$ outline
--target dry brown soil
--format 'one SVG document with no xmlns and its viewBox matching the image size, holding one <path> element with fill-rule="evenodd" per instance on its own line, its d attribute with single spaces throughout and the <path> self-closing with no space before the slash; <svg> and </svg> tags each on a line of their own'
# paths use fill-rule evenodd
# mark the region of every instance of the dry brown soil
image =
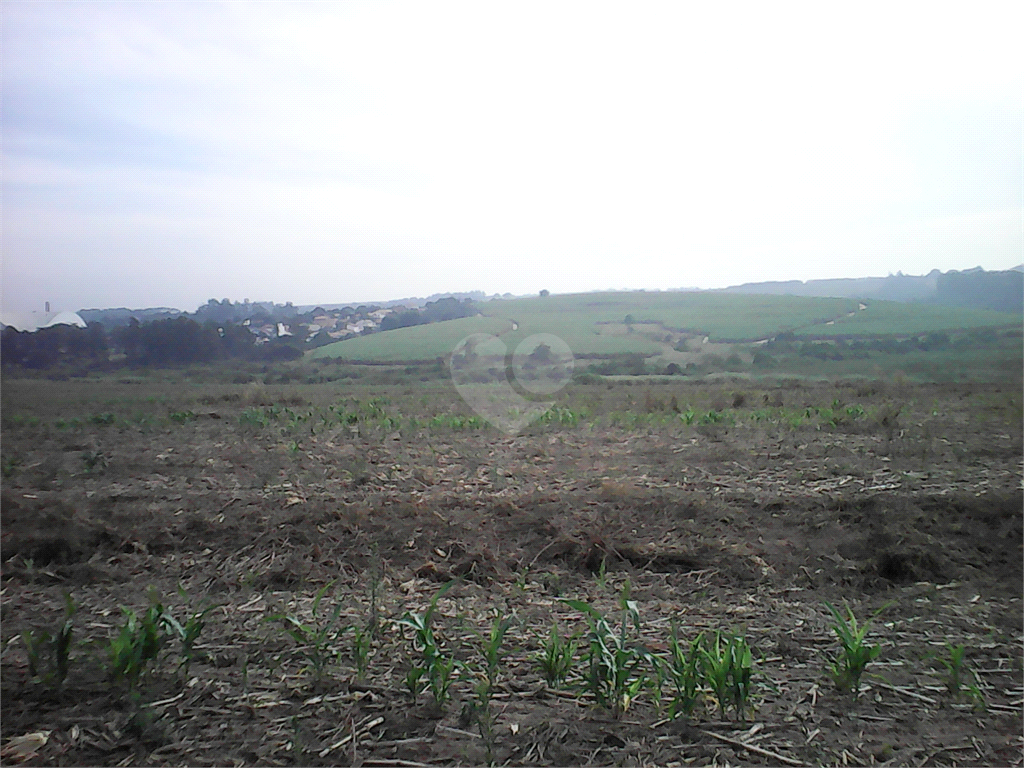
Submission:
<svg viewBox="0 0 1024 768">
<path fill-rule="evenodd" d="M 1020 765 L 1022 744 L 1022 515 L 1020 430 L 997 387 L 922 388 L 901 392 L 906 409 L 894 434 L 870 422 L 833 429 L 774 426 L 538 427 L 511 437 L 498 432 L 327 430 L 298 439 L 238 424 L 246 399 L 210 396 L 191 404 L 200 417 L 151 429 L 91 426 L 78 430 L 4 428 L 3 455 L 19 457 L 2 491 L 2 731 L 6 764 L 67 765 L 327 765 L 402 766 L 484 763 L 486 745 L 468 714 L 471 683 L 455 682 L 452 701 L 440 709 L 423 693 L 414 703 L 404 685 L 412 644 L 392 620 L 424 608 L 444 581 L 460 580 L 440 601 L 436 631 L 448 650 L 468 662 L 476 659 L 476 637 L 498 612 L 513 616 L 495 706 L 494 760 L 499 764 L 700 765 Z M 648 690 L 621 716 L 599 708 L 574 679 L 557 691 L 546 687 L 533 659 L 556 618 L 563 629 L 584 629 L 582 617 L 559 598 L 583 599 L 610 613 L 627 578 L 639 607 L 643 640 L 652 652 L 664 652 L 673 619 L 684 639 L 714 628 L 743 632 L 754 651 L 754 697 L 745 721 L 721 718 L 710 700 L 689 719 L 669 720 Z M 103 648 L 125 622 L 121 605 L 143 612 L 151 584 L 179 618 L 203 604 L 215 604 L 189 670 L 178 669 L 175 647 L 143 678 L 137 695 L 110 679 Z M 324 605 L 342 604 L 341 624 L 364 623 L 375 571 L 382 572 L 384 626 L 363 679 L 355 675 L 347 636 L 317 685 L 294 644 L 268 617 L 284 611 L 308 621 L 316 591 L 335 580 Z M 825 669 L 838 648 L 824 601 L 849 604 L 861 619 L 884 607 L 868 637 L 884 649 L 865 675 L 859 699 L 835 689 Z M 70 674 L 59 689 L 31 679 L 21 631 L 60 624 L 64 590 L 78 603 Z M 935 656 L 947 654 L 946 644 L 964 645 L 985 705 L 949 693 Z M 825 403 L 833 393 L 811 389 L 798 397 Z M 40 732 L 35 750 L 10 739 Z M 860 399 L 867 407 L 883 403 L 871 390 Z M 783 388 L 763 398 L 798 399 Z"/>
</svg>

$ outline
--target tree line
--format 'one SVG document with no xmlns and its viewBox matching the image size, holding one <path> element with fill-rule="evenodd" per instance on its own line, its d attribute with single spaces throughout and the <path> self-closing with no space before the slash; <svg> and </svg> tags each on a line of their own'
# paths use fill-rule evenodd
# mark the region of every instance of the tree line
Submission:
<svg viewBox="0 0 1024 768">
<path fill-rule="evenodd" d="M 384 331 L 411 326 L 445 321 L 475 315 L 476 311 L 471 299 L 467 298 L 461 301 L 453 297 L 446 297 L 433 302 L 428 302 L 422 310 L 412 309 L 402 312 L 395 312 L 384 317 L 380 325 L 380 330 Z"/>
<path fill-rule="evenodd" d="M 16 366 L 39 370 L 71 365 L 93 368 L 128 367 L 166 367 L 206 363 L 231 359 L 267 362 L 299 359 L 303 353 L 297 342 L 287 338 L 270 340 L 257 347 L 252 333 L 244 326 L 230 324 L 220 325 L 213 321 L 201 323 L 185 316 L 142 324 L 133 319 L 125 326 L 108 330 L 99 322 L 84 328 L 67 325 L 59 325 L 32 332 L 22 332 L 7 326 L 0 334 L 0 361 L 4 367 Z"/>
</svg>

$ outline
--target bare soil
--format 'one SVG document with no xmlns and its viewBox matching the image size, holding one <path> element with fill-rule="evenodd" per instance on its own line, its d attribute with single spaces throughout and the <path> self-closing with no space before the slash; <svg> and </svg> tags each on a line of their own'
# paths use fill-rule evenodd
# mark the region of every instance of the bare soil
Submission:
<svg viewBox="0 0 1024 768">
<path fill-rule="evenodd" d="M 325 601 L 342 605 L 341 624 L 366 622 L 374 573 L 382 573 L 382 617 L 422 611 L 443 583 L 459 581 L 438 603 L 437 631 L 446 648 L 465 661 L 474 660 L 476 638 L 499 612 L 514 617 L 495 703 L 494 761 L 512 765 L 1020 765 L 1022 761 L 1022 516 L 1020 425 L 999 388 L 921 387 L 904 391 L 906 406 L 897 429 L 878 423 L 825 430 L 756 425 L 624 429 L 610 426 L 537 427 L 512 437 L 499 432 L 326 430 L 290 436 L 239 424 L 245 398 L 195 400 L 196 418 L 150 430 L 89 425 L 78 431 L 4 426 L 3 455 L 19 459 L 4 476 L 2 495 L 2 731 L 6 765 L 335 765 L 402 766 L 485 763 L 485 743 L 469 715 L 470 682 L 455 682 L 452 701 L 438 708 L 425 693 L 414 701 L 403 683 L 413 647 L 393 621 L 373 643 L 367 674 L 358 677 L 344 638 L 322 681 L 316 683 L 295 643 L 266 618 L 285 611 L 308 621 L 315 593 L 334 581 Z M 583 599 L 612 614 L 626 580 L 641 612 L 643 640 L 652 652 L 664 652 L 673 619 L 685 639 L 714 628 L 744 632 L 755 653 L 753 709 L 744 720 L 722 719 L 710 701 L 689 719 L 670 720 L 649 691 L 620 716 L 599 707 L 574 681 L 557 690 L 547 687 L 533 659 L 553 624 L 583 630 L 583 617 L 559 598 Z M 125 623 L 121 606 L 144 612 L 151 585 L 178 616 L 215 603 L 187 674 L 170 648 L 134 694 L 109 677 L 103 648 Z M 835 689 L 826 670 L 838 647 L 825 602 L 849 605 L 861 619 L 881 609 L 868 637 L 884 649 L 866 673 L 859 698 Z M 60 625 L 66 590 L 78 605 L 70 673 L 60 688 L 31 679 L 21 631 Z M 948 692 L 937 656 L 947 655 L 947 644 L 964 645 L 985 704 Z M 32 749 L 15 738 L 41 732 Z M 793 392 L 781 389 L 763 395 L 794 400 Z M 19 402 L 6 399 L 5 421 Z M 591 399 L 612 397 L 598 385 Z"/>
</svg>

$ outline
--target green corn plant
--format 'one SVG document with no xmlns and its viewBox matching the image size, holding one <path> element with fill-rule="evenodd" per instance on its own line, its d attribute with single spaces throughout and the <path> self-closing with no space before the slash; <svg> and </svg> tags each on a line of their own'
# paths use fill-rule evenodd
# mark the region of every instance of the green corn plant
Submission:
<svg viewBox="0 0 1024 768">
<path fill-rule="evenodd" d="M 476 722 L 486 750 L 487 765 L 494 764 L 493 753 L 495 741 L 494 716 L 491 706 L 494 690 L 497 684 L 502 656 L 501 649 L 506 634 L 514 620 L 500 614 L 493 621 L 488 636 L 478 635 L 481 663 L 476 673 L 476 681 L 473 687 L 475 697 L 468 705 L 470 720 Z"/>
<path fill-rule="evenodd" d="M 59 629 L 53 635 L 47 630 L 24 630 L 21 636 L 28 656 L 29 670 L 32 677 L 54 687 L 60 687 L 67 676 L 70 665 L 70 653 L 73 640 L 73 617 L 78 608 L 69 593 L 64 592 L 65 618 Z"/>
<path fill-rule="evenodd" d="M 849 605 L 844 603 L 846 615 L 841 614 L 830 602 L 825 604 L 835 620 L 832 628 L 841 644 L 841 654 L 832 662 L 829 672 L 839 690 L 853 691 L 855 697 L 859 694 L 860 679 L 868 664 L 879 656 L 882 648 L 866 643 L 866 636 L 871 623 L 889 604 L 882 607 L 877 612 L 860 624 Z"/>
<path fill-rule="evenodd" d="M 118 635 L 108 641 L 107 650 L 111 673 L 115 680 L 123 680 L 127 682 L 131 690 L 135 690 L 141 677 L 150 665 L 158 661 L 161 650 L 173 636 L 182 637 L 185 630 L 164 608 L 155 591 L 150 589 L 150 606 L 141 618 L 132 610 L 122 606 L 126 621 Z"/>
<path fill-rule="evenodd" d="M 461 663 L 453 656 L 446 656 L 439 654 L 432 659 L 427 668 L 428 685 L 435 703 L 441 707 L 450 699 L 450 688 L 457 678 L 457 674 L 462 668 Z"/>
<path fill-rule="evenodd" d="M 977 674 L 968 667 L 966 660 L 966 647 L 962 645 L 954 646 L 950 643 L 946 643 L 947 658 L 937 657 L 937 661 L 945 669 L 945 681 L 948 692 L 954 698 L 959 698 L 965 687 L 970 698 L 980 707 L 984 707 L 984 697 L 978 684 Z M 964 679 L 970 677 L 970 682 Z"/>
<path fill-rule="evenodd" d="M 374 640 L 380 637 L 381 633 L 380 607 L 383 593 L 383 568 L 376 545 L 372 549 L 369 569 L 370 575 L 368 594 L 369 605 L 363 625 L 353 625 L 342 631 L 347 632 L 350 628 L 353 633 L 350 649 L 352 659 L 355 665 L 358 679 L 363 679 L 367 672 Z"/>
<path fill-rule="evenodd" d="M 604 591 L 607 585 L 607 557 L 606 555 L 602 557 L 596 577 L 596 580 L 599 590 Z"/>
<path fill-rule="evenodd" d="M 745 718 L 745 711 L 750 695 L 750 683 L 752 672 L 752 653 L 744 637 L 735 634 L 729 635 L 716 631 L 712 636 L 706 637 L 699 649 L 701 667 L 705 680 L 716 696 L 721 716 L 725 720 L 727 707 L 735 709 L 741 720 Z"/>
<path fill-rule="evenodd" d="M 215 609 L 221 607 L 218 605 L 209 605 L 201 610 L 193 612 L 182 625 L 175 623 L 170 626 L 176 628 L 181 645 L 181 659 L 177 666 L 182 669 L 187 677 L 189 668 L 196 658 L 196 643 L 206 627 L 206 614 Z M 186 596 L 184 589 L 179 587 L 178 592 L 182 597 Z"/>
<path fill-rule="evenodd" d="M 657 663 L 639 641 L 639 616 L 637 604 L 629 598 L 629 582 L 627 581 L 620 596 L 621 620 L 619 631 L 615 631 L 605 616 L 585 601 L 565 600 L 565 604 L 585 614 L 589 625 L 588 646 L 585 654 L 587 665 L 586 679 L 587 685 L 599 705 L 611 709 L 617 717 L 627 711 L 647 682 L 647 675 L 641 670 L 644 665 Z M 629 625 L 632 620 L 638 640 L 630 640 Z"/>
<path fill-rule="evenodd" d="M 309 623 L 304 623 L 294 616 L 283 614 L 274 614 L 263 621 L 280 623 L 280 630 L 292 638 L 299 647 L 299 651 L 308 662 L 307 667 L 313 674 L 314 684 L 319 685 L 329 664 L 335 656 L 332 645 L 343 631 L 337 626 L 342 607 L 338 602 L 328 616 L 321 616 L 319 609 L 324 597 L 334 587 L 333 580 L 320 589 L 315 596 L 311 609 L 312 619 Z"/>
<path fill-rule="evenodd" d="M 426 678 L 427 670 L 424 666 L 411 666 L 407 673 L 404 680 L 414 702 L 418 699 L 419 695 L 426 690 L 428 682 Z"/>
<path fill-rule="evenodd" d="M 513 619 L 499 614 L 493 621 L 488 636 L 480 638 L 481 644 L 480 650 L 483 661 L 486 678 L 492 688 L 496 683 L 502 658 L 501 648 L 506 634 L 513 623 Z"/>
<path fill-rule="evenodd" d="M 669 706 L 668 714 L 673 720 L 681 714 L 686 717 L 690 716 L 700 699 L 703 679 L 700 652 L 704 639 L 703 633 L 693 639 L 688 647 L 679 641 L 677 624 L 673 620 L 672 633 L 669 639 L 669 653 L 667 659 L 662 659 L 659 667 L 672 683 L 675 691 Z"/>
<path fill-rule="evenodd" d="M 96 451 L 87 451 L 83 453 L 82 458 L 85 465 L 85 473 L 96 474 L 102 473 L 104 469 L 108 466 L 109 461 L 107 456 L 98 450 Z"/>
<path fill-rule="evenodd" d="M 459 662 L 453 657 L 446 657 L 439 647 L 433 631 L 432 621 L 439 599 L 456 583 L 454 579 L 442 586 L 432 599 L 426 611 L 421 615 L 407 611 L 397 622 L 399 626 L 410 628 L 413 632 L 412 643 L 414 651 L 420 656 L 418 662 L 414 662 L 406 677 L 406 683 L 414 699 L 428 686 L 437 704 L 442 705 L 447 702 L 450 694 L 450 686 L 454 682 L 456 670 L 460 667 Z"/>
<path fill-rule="evenodd" d="M 575 636 L 562 638 L 557 622 L 552 625 L 551 631 L 540 652 L 535 656 L 535 660 L 544 676 L 546 682 L 550 687 L 555 687 L 565 682 L 572 670 L 577 644 Z"/>
<path fill-rule="evenodd" d="M 356 666 L 357 676 L 360 680 L 364 678 L 368 669 L 372 639 L 372 631 L 366 627 L 352 626 L 353 634 L 351 649 L 352 657 Z"/>
<path fill-rule="evenodd" d="M 948 692 L 954 697 L 960 696 L 963 683 L 962 679 L 965 671 L 965 657 L 966 649 L 964 645 L 953 646 L 946 642 L 946 649 L 949 655 L 949 659 L 938 657 L 938 661 L 944 668 L 946 672 L 946 684 Z"/>
<path fill-rule="evenodd" d="M 380 611 L 383 600 L 384 586 L 384 569 L 377 545 L 372 544 L 369 573 L 370 577 L 369 586 L 369 611 L 367 619 L 367 627 L 372 637 L 378 638 L 381 634 L 380 621 Z"/>
<path fill-rule="evenodd" d="M 5 456 L 0 463 L 0 472 L 3 478 L 7 479 L 12 477 L 22 463 L 21 459 L 16 456 Z"/>
</svg>

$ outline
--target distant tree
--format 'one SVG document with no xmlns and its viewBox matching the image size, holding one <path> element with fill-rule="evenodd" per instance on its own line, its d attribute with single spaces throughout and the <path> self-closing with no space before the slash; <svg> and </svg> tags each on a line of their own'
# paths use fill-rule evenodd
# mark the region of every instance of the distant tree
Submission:
<svg viewBox="0 0 1024 768">
<path fill-rule="evenodd" d="M 143 351 L 142 332 L 141 325 L 137 319 L 133 317 L 129 321 L 128 325 L 120 330 L 115 336 L 115 341 L 125 355 L 129 364 L 142 364 Z"/>
<path fill-rule="evenodd" d="M 529 357 L 532 361 L 543 364 L 550 362 L 553 358 L 551 347 L 545 343 L 541 343 L 530 353 Z"/>
<path fill-rule="evenodd" d="M 550 291 L 546 289 L 542 289 L 539 293 L 540 297 L 546 297 L 550 295 Z"/>
<path fill-rule="evenodd" d="M 384 317 L 380 325 L 380 329 L 384 331 L 421 324 L 424 320 L 419 311 L 415 309 L 411 309 L 403 312 L 394 312 Z"/>
</svg>

